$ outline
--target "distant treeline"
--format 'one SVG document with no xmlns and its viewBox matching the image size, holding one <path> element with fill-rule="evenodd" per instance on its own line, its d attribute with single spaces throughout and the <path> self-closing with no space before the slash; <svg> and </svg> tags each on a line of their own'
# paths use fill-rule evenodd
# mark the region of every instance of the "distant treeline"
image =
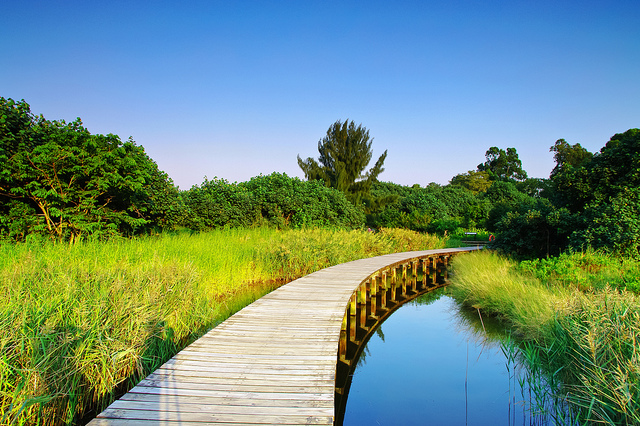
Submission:
<svg viewBox="0 0 640 426">
<path fill-rule="evenodd" d="M 117 135 L 91 135 L 79 119 L 71 123 L 50 120 L 32 114 L 26 102 L 0 98 L 0 239 L 20 242 L 33 237 L 71 241 L 79 239 L 137 235 L 177 228 L 186 228 L 198 231 L 223 227 L 246 227 L 260 225 L 295 228 L 310 227 L 363 228 L 396 227 L 448 235 L 467 229 L 484 228 L 496 235 L 496 247 L 522 257 L 537 257 L 556 254 L 569 248 L 602 247 L 624 254 L 637 256 L 640 242 L 640 130 L 634 129 L 614 136 L 599 153 L 591 154 L 578 144 L 572 145 L 560 138 L 551 149 L 555 154 L 556 166 L 548 179 L 528 179 L 515 149 L 488 148 L 485 161 L 475 170 L 454 176 L 449 185 L 406 186 L 374 180 L 366 196 L 355 202 L 322 180 L 305 181 L 279 173 L 257 176 L 246 182 L 234 183 L 215 178 L 181 191 L 134 140 L 121 141 Z"/>
</svg>

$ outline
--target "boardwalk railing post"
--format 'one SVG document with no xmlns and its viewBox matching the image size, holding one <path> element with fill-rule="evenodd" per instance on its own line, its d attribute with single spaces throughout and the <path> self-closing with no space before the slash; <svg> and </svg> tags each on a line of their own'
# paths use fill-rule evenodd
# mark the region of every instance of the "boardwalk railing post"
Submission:
<svg viewBox="0 0 640 426">
<path fill-rule="evenodd" d="M 377 281 L 376 276 L 372 276 L 370 280 L 370 285 L 371 315 L 376 318 L 377 308 Z"/>
</svg>

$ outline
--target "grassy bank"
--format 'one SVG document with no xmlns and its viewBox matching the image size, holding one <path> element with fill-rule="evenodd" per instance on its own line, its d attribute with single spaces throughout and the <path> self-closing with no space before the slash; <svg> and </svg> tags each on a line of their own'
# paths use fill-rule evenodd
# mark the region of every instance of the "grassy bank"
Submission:
<svg viewBox="0 0 640 426">
<path fill-rule="evenodd" d="M 377 233 L 320 229 L 281 231 L 263 228 L 225 230 L 193 235 L 182 234 L 98 243 L 0 245 L 0 424 L 30 424 L 53 425 L 78 422 L 81 417 L 106 407 L 116 394 L 125 390 L 159 366 L 183 347 L 237 310 L 284 282 L 334 264 L 392 252 L 443 247 L 444 242 L 434 237 L 401 230 L 382 230 Z"/>
<path fill-rule="evenodd" d="M 560 256 L 554 259 L 517 263 L 488 252 L 459 256 L 454 261 L 455 274 L 450 287 L 456 299 L 497 317 L 513 332 L 535 380 L 540 373 L 549 386 L 550 397 L 563 402 L 579 424 L 600 424 L 625 425 L 640 424 L 640 299 L 637 294 L 638 262 L 591 252 Z M 567 410 L 561 409 L 553 414 L 561 424 L 566 419 Z M 539 401 L 547 398 L 538 396 Z"/>
</svg>

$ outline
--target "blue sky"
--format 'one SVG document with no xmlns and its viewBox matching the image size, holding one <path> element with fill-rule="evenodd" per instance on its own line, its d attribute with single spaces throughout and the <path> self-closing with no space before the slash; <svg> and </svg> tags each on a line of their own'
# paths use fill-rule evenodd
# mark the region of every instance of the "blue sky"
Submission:
<svg viewBox="0 0 640 426">
<path fill-rule="evenodd" d="M 380 180 L 406 184 L 446 183 L 456 174 L 477 168 L 489 146 L 515 147 L 530 177 L 547 177 L 555 164 L 549 149 L 559 137 L 597 152 L 613 134 L 640 127 L 640 4 L 637 0 L 575 1 L 227 1 L 5 1 L 0 8 L 0 96 L 28 101 L 33 112 L 49 119 L 81 119 L 92 133 L 115 133 L 124 140 L 131 136 L 183 190 L 202 182 L 205 175 L 239 181 L 276 171 L 303 178 L 295 156 L 318 158 L 317 144 L 334 121 L 350 119 L 370 129 L 375 159 L 387 148 L 388 156 Z"/>
</svg>

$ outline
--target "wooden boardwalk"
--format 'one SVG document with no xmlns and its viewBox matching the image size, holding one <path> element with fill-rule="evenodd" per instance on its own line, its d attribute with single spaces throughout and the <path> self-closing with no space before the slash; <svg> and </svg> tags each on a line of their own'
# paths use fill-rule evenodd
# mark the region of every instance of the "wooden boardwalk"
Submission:
<svg viewBox="0 0 640 426">
<path fill-rule="evenodd" d="M 148 425 L 223 425 L 227 426 L 272 424 L 287 425 L 333 425 L 336 370 L 341 333 L 345 335 L 343 320 L 351 302 L 356 299 L 354 291 L 381 270 L 418 259 L 430 260 L 470 250 L 463 248 L 399 253 L 354 261 L 327 268 L 286 284 L 243 309 L 187 347 L 111 405 L 95 419 L 90 422 L 89 426 Z"/>
</svg>

